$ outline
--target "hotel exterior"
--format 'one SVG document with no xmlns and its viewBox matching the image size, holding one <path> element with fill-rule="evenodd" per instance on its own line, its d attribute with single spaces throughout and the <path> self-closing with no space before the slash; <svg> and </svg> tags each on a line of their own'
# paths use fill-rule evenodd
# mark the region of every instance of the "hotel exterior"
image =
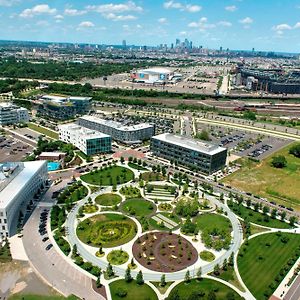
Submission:
<svg viewBox="0 0 300 300">
<path fill-rule="evenodd" d="M 109 135 L 90 129 L 81 126 L 74 123 L 67 124 L 58 126 L 59 132 L 59 139 L 64 142 L 72 144 L 80 150 L 87 155 L 92 155 L 102 153 L 107 153 L 111 151 L 111 138 Z"/>
<path fill-rule="evenodd" d="M 155 133 L 155 126 L 147 123 L 143 123 L 136 125 L 125 126 L 118 122 L 101 119 L 93 116 L 83 116 L 78 119 L 78 125 L 94 130 L 110 135 L 112 138 L 114 140 L 127 144 L 141 143 L 142 141 L 150 139 Z"/>
<path fill-rule="evenodd" d="M 176 162 L 180 165 L 183 165 L 201 172 L 205 174 L 211 174 L 225 167 L 227 155 L 227 149 L 210 143 L 198 141 L 194 139 L 189 138 L 168 133 L 163 133 L 165 134 L 158 135 L 151 138 L 151 144 L 150 149 L 153 155 Z"/>
<path fill-rule="evenodd" d="M 27 206 L 40 189 L 44 187 L 48 179 L 47 165 L 47 161 L 32 161 L 34 162 L 6 163 L 0 164 L 0 241 L 5 238 L 10 236 L 16 233 L 20 212 L 25 214 Z"/>
</svg>

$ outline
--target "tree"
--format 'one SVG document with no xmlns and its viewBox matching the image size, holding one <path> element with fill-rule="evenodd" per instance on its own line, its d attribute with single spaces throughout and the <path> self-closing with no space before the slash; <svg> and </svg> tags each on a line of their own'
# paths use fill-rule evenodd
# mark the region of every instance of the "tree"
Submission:
<svg viewBox="0 0 300 300">
<path fill-rule="evenodd" d="M 216 300 L 217 299 L 216 295 L 214 291 L 210 291 L 207 296 L 207 300 Z"/>
<path fill-rule="evenodd" d="M 251 205 L 251 199 L 247 199 L 246 204 L 249 209 Z"/>
<path fill-rule="evenodd" d="M 300 143 L 299 143 L 295 145 L 290 148 L 289 153 L 293 155 L 298 158 L 300 158 Z"/>
<path fill-rule="evenodd" d="M 271 218 L 276 219 L 277 213 L 277 209 L 274 208 L 271 213 Z"/>
<path fill-rule="evenodd" d="M 234 253 L 231 253 L 230 257 L 229 258 L 228 263 L 232 268 L 234 265 Z"/>
<path fill-rule="evenodd" d="M 123 156 L 121 156 L 120 161 L 122 164 L 126 161 L 125 160 Z"/>
<path fill-rule="evenodd" d="M 98 276 L 97 279 L 96 283 L 96 287 L 99 288 L 102 286 L 101 282 L 101 278 L 102 272 L 100 271 Z"/>
<path fill-rule="evenodd" d="M 291 216 L 289 220 L 290 225 L 293 226 L 294 226 L 297 221 L 297 218 L 295 216 Z"/>
<path fill-rule="evenodd" d="M 214 268 L 214 274 L 218 276 L 219 274 L 220 276 L 220 268 L 219 264 L 216 264 Z"/>
<path fill-rule="evenodd" d="M 254 205 L 254 209 L 257 213 L 259 209 L 259 203 L 256 202 Z"/>
<path fill-rule="evenodd" d="M 282 211 L 280 215 L 282 221 L 284 221 L 286 217 L 286 212 L 284 211 Z"/>
<path fill-rule="evenodd" d="M 161 288 L 162 287 L 166 286 L 166 278 L 164 273 L 161 277 L 160 284 Z"/>
<path fill-rule="evenodd" d="M 267 215 L 268 212 L 269 214 L 270 208 L 268 206 L 264 206 L 263 209 L 263 214 L 266 215 Z"/>
<path fill-rule="evenodd" d="M 114 276 L 114 272 L 111 264 L 109 262 L 106 269 L 106 274 L 109 278 Z"/>
<path fill-rule="evenodd" d="M 187 270 L 185 275 L 185 279 L 184 279 L 186 283 L 189 283 L 191 280 L 191 278 L 189 270 Z"/>
<path fill-rule="evenodd" d="M 124 278 L 126 282 L 131 282 L 133 278 L 132 278 L 131 274 L 131 270 L 128 266 L 125 273 L 125 277 Z"/>
<path fill-rule="evenodd" d="M 280 156 L 276 156 L 272 157 L 272 160 L 271 165 L 276 168 L 282 168 L 286 167 L 287 163 L 287 162 L 286 158 L 282 155 L 278 155 Z"/>
<path fill-rule="evenodd" d="M 198 270 L 197 269 L 196 277 L 199 281 L 202 275 L 202 269 L 200 266 Z"/>
<path fill-rule="evenodd" d="M 200 139 L 206 141 L 210 141 L 211 139 L 207 130 L 203 129 L 201 132 L 196 134 L 195 137 L 196 139 Z"/>
<path fill-rule="evenodd" d="M 140 285 L 144 284 L 144 281 L 142 271 L 140 270 L 137 275 L 136 278 L 136 283 Z"/>
<path fill-rule="evenodd" d="M 228 268 L 228 263 L 227 259 L 224 259 L 223 264 L 223 269 L 225 272 Z"/>
</svg>

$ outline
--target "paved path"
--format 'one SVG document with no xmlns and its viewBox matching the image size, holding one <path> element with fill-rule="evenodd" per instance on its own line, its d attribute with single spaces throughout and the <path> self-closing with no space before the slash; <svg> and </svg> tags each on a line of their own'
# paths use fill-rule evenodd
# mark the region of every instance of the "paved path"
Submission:
<svg viewBox="0 0 300 300">
<path fill-rule="evenodd" d="M 49 198 L 51 191 L 48 191 L 45 196 L 45 202 L 39 204 L 25 225 L 23 231 L 23 242 L 26 253 L 33 268 L 38 275 L 46 282 L 59 292 L 66 296 L 73 294 L 81 298 L 96 300 L 103 300 L 103 297 L 93 291 L 91 278 L 89 277 L 66 261 L 62 254 L 57 251 L 54 247 L 47 251 L 44 249 L 50 242 L 43 243 L 41 237 L 38 232 L 40 214 L 43 209 L 51 206 L 50 198 Z M 65 185 L 64 181 L 61 185 Z"/>
</svg>

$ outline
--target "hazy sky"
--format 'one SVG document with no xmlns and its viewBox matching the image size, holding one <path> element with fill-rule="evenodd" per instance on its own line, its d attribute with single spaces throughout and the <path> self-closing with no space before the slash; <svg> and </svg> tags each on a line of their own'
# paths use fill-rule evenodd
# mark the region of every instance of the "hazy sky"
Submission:
<svg viewBox="0 0 300 300">
<path fill-rule="evenodd" d="M 71 1 L 59 0 L 0 0 L 0 39 L 48 41 L 59 42 L 77 42 L 107 44 L 121 44 L 122 40 L 126 38 L 127 44 L 148 45 L 169 44 L 177 38 L 183 39 L 187 38 L 193 41 L 194 45 L 213 48 L 247 49 L 282 51 L 289 52 L 300 52 L 300 0 L 181 0 L 139 0 L 135 1 L 95 0 L 75 0 Z"/>
</svg>

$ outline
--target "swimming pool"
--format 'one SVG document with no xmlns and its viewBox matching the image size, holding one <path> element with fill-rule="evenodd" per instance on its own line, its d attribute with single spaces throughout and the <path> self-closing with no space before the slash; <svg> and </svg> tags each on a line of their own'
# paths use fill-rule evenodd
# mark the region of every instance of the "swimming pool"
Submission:
<svg viewBox="0 0 300 300">
<path fill-rule="evenodd" d="M 58 162 L 48 162 L 47 167 L 49 172 L 50 171 L 55 171 L 59 169 L 60 167 L 60 163 Z"/>
</svg>

